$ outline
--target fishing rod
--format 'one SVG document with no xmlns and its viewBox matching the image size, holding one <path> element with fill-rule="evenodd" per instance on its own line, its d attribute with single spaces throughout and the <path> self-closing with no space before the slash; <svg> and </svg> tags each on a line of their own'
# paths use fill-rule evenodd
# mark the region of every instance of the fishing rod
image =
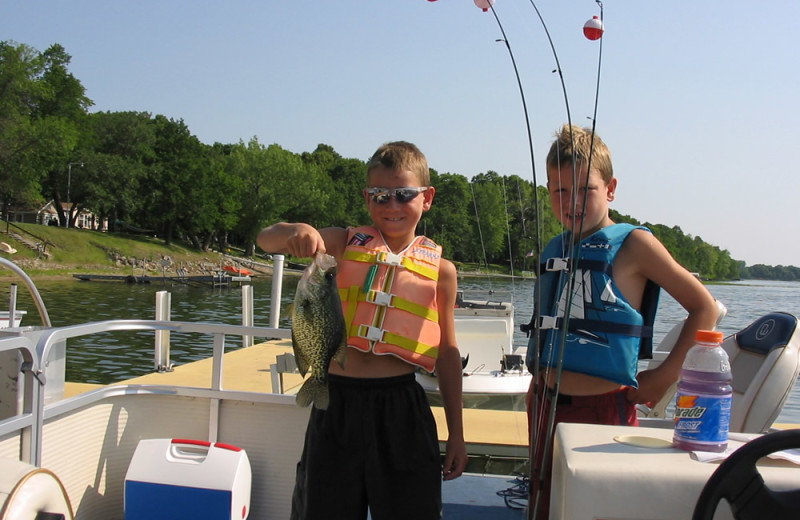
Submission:
<svg viewBox="0 0 800 520">
<path fill-rule="evenodd" d="M 554 397 L 551 402 L 541 467 L 538 472 L 535 466 L 535 455 L 538 449 L 538 406 L 531 412 L 530 465 L 529 480 L 531 484 L 527 515 L 530 520 L 538 516 L 541 494 L 540 489 L 545 477 L 555 420 L 556 402 Z M 567 267 L 569 275 L 565 309 L 561 324 L 562 331 L 556 367 L 556 378 L 553 390 L 555 396 L 559 393 L 570 316 L 580 249 L 572 238 L 566 246 L 569 262 Z M 534 206 L 538 213 L 539 207 L 535 161 L 530 120 L 523 87 L 511 45 L 501 21 L 494 7 L 494 0 L 474 0 L 475 5 L 485 11 L 491 10 L 503 38 L 495 41 L 504 43 L 511 59 L 524 111 L 534 186 Z M 575 236 L 575 218 L 577 206 L 577 169 L 571 113 L 566 86 L 557 51 L 544 18 L 533 0 L 529 0 L 546 34 L 556 65 L 553 73 L 558 73 L 565 104 L 570 139 L 573 156 L 572 165 L 572 209 L 573 221 L 571 237 Z M 539 356 L 541 308 L 541 263 L 537 262 L 537 281 L 534 291 L 534 314 L 530 324 L 523 331 L 529 333 L 533 329 L 533 336 L 529 339 L 528 348 L 534 347 L 533 396 L 537 400 L 540 390 L 540 361 Z M 591 169 L 598 106 L 601 59 L 598 58 L 597 79 L 586 180 L 587 188 Z M 584 34 L 591 40 L 601 39 L 602 34 L 603 6 L 601 0 L 594 0 L 600 8 L 599 24 L 593 24 L 591 19 L 584 27 Z M 541 255 L 541 218 L 536 218 L 536 245 L 539 258 Z M 582 237 L 584 219 L 581 219 L 577 237 Z M 584 189 L 583 212 L 589 190 Z M 602 55 L 602 40 L 600 46 L 600 58 Z M 531 509 L 530 498 L 534 498 Z M 552 362 L 547 370 L 552 370 Z"/>
<path fill-rule="evenodd" d="M 547 426 L 541 468 L 537 468 L 535 462 L 541 440 L 538 434 L 540 420 L 545 419 L 539 416 L 537 403 L 540 392 L 546 391 L 542 386 L 540 370 L 539 348 L 542 331 L 539 323 L 541 319 L 541 285 L 539 281 L 541 274 L 541 219 L 538 217 L 536 230 L 537 260 L 537 282 L 534 289 L 534 314 L 531 321 L 535 326 L 527 348 L 534 348 L 534 367 L 532 385 L 531 423 L 529 445 L 529 491 L 530 497 L 528 502 L 527 515 L 530 520 L 537 518 L 540 505 L 542 485 L 546 476 L 547 458 L 554 426 L 556 402 L 552 401 Z M 553 72 L 558 74 L 565 105 L 567 120 L 570 130 L 570 137 L 574 147 L 574 139 L 572 135 L 572 120 L 566 84 L 557 51 L 548 27 L 541 13 L 533 0 L 529 0 L 546 35 L 556 66 Z M 553 390 L 557 397 L 560 383 L 566 334 L 562 334 L 559 359 L 556 369 L 556 382 Z M 569 289 L 564 320 L 565 331 L 568 324 L 573 290 Z M 534 174 L 534 193 L 538 195 L 537 183 Z M 571 274 L 570 287 L 574 282 L 574 269 Z M 496 12 L 492 6 L 492 11 L 500 24 Z M 573 178 L 576 176 L 573 160 Z M 528 136 L 532 132 L 528 123 Z M 523 86 L 519 83 L 521 92 Z M 536 206 L 538 211 L 538 200 Z"/>
<path fill-rule="evenodd" d="M 564 100 L 568 124 L 571 130 L 572 125 L 570 104 L 563 73 L 558 54 L 546 23 L 534 1 L 530 0 L 531 5 L 536 13 L 543 28 L 554 58 L 556 67 L 553 72 L 558 74 Z M 535 172 L 535 163 L 531 138 L 531 130 L 524 96 L 524 92 L 509 43 L 496 12 L 492 4 L 492 11 L 502 32 L 510 55 L 514 64 L 515 72 L 524 108 L 533 168 L 534 198 L 535 207 L 539 210 L 537 182 Z M 533 380 L 533 396 L 538 395 L 540 382 L 540 366 L 538 352 L 538 347 L 541 335 L 540 327 L 535 326 L 533 336 L 529 342 L 529 349 L 531 343 L 536 344 Z M 539 324 L 541 313 L 541 286 L 537 283 L 534 289 L 534 310 L 533 323 Z M 541 237 L 541 219 L 537 218 L 536 239 L 537 252 L 541 255 L 542 248 Z M 538 414 L 532 413 L 531 418 L 531 431 L 533 435 L 538 430 Z M 559 365 L 557 369 L 557 380 L 555 390 L 557 396 L 561 370 Z M 530 482 L 536 481 L 534 464 L 531 468 Z M 530 445 L 533 450 L 537 450 L 536 440 L 530 438 Z M 553 427 L 554 415 L 549 422 L 548 431 L 552 431 Z M 537 256 L 537 279 L 540 273 L 540 264 Z M 538 508 L 534 499 L 534 514 Z M 567 308 L 571 308 L 571 301 L 568 299 Z M 538 481 L 544 478 L 543 471 Z M 545 444 L 545 452 L 549 445 Z M 568 294 L 571 299 L 572 291 Z"/>
<path fill-rule="evenodd" d="M 504 209 L 504 213 L 506 217 L 506 232 L 508 244 L 509 252 L 510 269 L 512 289 L 513 291 L 514 285 L 514 263 L 511 240 L 511 235 L 509 222 L 508 217 L 508 206 L 507 199 L 505 182 L 505 178 L 501 176 L 502 183 L 503 195 Z"/>
<path fill-rule="evenodd" d="M 539 421 L 545 419 L 538 416 L 538 408 L 531 413 L 531 462 L 529 479 L 533 501 L 533 508 L 529 499 L 528 510 L 528 518 L 537 518 L 541 500 L 541 488 L 545 477 L 555 420 L 556 400 L 552 400 L 547 424 L 541 468 L 535 468 L 536 455 L 541 441 L 538 434 Z M 574 291 L 580 249 L 575 246 L 575 241 L 571 240 L 566 245 L 570 262 L 568 266 L 569 277 L 564 314 L 556 367 L 556 378 L 553 390 L 555 397 L 559 393 L 567 335 Z M 504 42 L 511 58 L 524 110 L 532 166 L 534 189 L 534 205 L 539 210 L 535 163 L 529 114 L 523 88 L 515 58 L 508 38 L 493 4 L 494 0 L 475 0 L 475 4 L 486 10 L 491 10 L 503 37 L 500 41 Z M 533 397 L 538 396 L 540 391 L 540 372 L 539 347 L 541 332 L 539 325 L 541 317 L 541 284 L 537 283 L 534 290 L 533 336 L 529 341 L 529 349 L 533 345 L 535 352 L 533 378 Z M 572 151 L 575 155 L 574 138 L 570 106 L 565 82 L 557 51 L 544 18 L 533 0 L 529 0 L 546 34 L 556 65 L 554 73 L 558 73 L 565 104 Z M 601 61 L 599 57 L 589 156 L 587 162 L 587 188 L 593 152 L 597 109 L 599 102 L 599 88 Z M 574 219 L 577 211 L 577 193 L 574 188 L 578 183 L 577 160 L 572 160 L 573 173 L 572 213 Z M 602 32 L 603 9 L 602 2 L 595 0 L 600 8 L 600 29 L 599 33 L 587 23 L 590 30 L 594 30 L 598 37 L 592 38 L 585 29 L 586 36 L 592 39 L 598 39 Z M 536 242 L 537 250 L 541 255 L 541 219 L 537 219 Z M 577 237 L 582 237 L 584 220 L 581 219 Z M 584 190 L 583 209 L 587 200 L 588 190 Z M 541 269 L 537 267 L 537 276 L 541 275 Z M 602 40 L 600 46 L 600 58 L 602 55 Z M 548 371 L 552 368 L 552 363 L 548 363 Z M 575 232 L 574 220 L 572 236 Z"/>
<path fill-rule="evenodd" d="M 575 232 L 575 220 L 577 213 L 577 193 L 575 189 L 578 184 L 578 169 L 573 128 L 563 76 L 559 65 L 558 69 L 567 107 L 569 132 L 572 154 L 572 206 L 573 224 L 567 247 L 569 262 L 567 266 L 569 277 L 564 288 L 567 292 L 558 351 L 558 358 L 555 369 L 556 376 L 551 398 L 540 468 L 535 467 L 536 456 L 540 441 L 537 429 L 531 426 L 531 447 L 533 455 L 531 459 L 530 474 L 532 506 L 529 498 L 528 517 L 531 520 L 538 518 L 542 499 L 542 488 L 550 462 L 557 403 L 557 398 L 559 394 L 570 319 L 580 256 L 580 247 L 576 247 L 582 238 L 585 219 L 581 218 L 576 237 Z M 593 154 L 599 96 L 602 49 L 603 6 L 601 0 L 595 0 L 600 9 L 599 28 L 591 20 L 584 26 L 584 34 L 591 39 L 600 39 L 595 95 L 589 151 L 586 167 L 586 175 L 581 212 L 585 212 Z M 530 1 L 545 30 L 557 63 L 557 54 L 545 22 L 533 0 Z M 537 368 L 539 359 L 539 342 L 535 341 Z M 534 313 L 534 322 L 538 325 L 540 317 L 540 310 Z M 536 376 L 534 391 L 538 392 L 539 377 Z M 536 409 L 532 411 L 532 416 L 538 415 L 538 407 L 534 401 Z M 552 367 L 552 363 L 548 363 L 548 370 Z M 538 393 L 534 393 L 534 398 L 538 399 Z M 539 304 L 534 309 L 541 309 Z M 542 302 L 538 298 L 537 305 Z"/>
</svg>

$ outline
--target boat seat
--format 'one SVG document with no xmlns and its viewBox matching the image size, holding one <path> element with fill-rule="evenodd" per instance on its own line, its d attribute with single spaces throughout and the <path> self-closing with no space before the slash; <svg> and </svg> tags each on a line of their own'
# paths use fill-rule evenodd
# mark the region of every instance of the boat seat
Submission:
<svg viewBox="0 0 800 520">
<path fill-rule="evenodd" d="M 733 379 L 732 385 L 733 389 L 730 430 L 737 432 L 760 433 L 767 431 L 780 413 L 800 373 L 800 331 L 797 326 L 799 320 L 794 315 L 782 312 L 773 312 L 758 319 L 744 329 L 726 338 L 722 345 L 729 357 Z"/>
<path fill-rule="evenodd" d="M 53 472 L 13 459 L 1 458 L 0 463 L 0 520 L 74 520 L 70 502 L 64 487 L 60 480 Z"/>
<path fill-rule="evenodd" d="M 732 402 L 730 424 L 730 431 L 748 433 L 762 433 L 768 430 L 780 413 L 794 386 L 800 372 L 800 331 L 797 326 L 797 316 L 782 312 L 774 312 L 759 318 L 742 330 L 725 338 L 721 346 L 729 356 L 732 375 Z M 659 415 L 645 415 L 642 425 L 670 427 L 673 423 L 658 424 L 647 419 L 665 417 L 665 412 L 658 410 Z M 657 406 L 664 406 L 674 400 L 674 391 L 669 393 Z"/>
<path fill-rule="evenodd" d="M 652 369 L 656 367 L 665 360 L 676 343 L 681 333 L 686 320 L 684 319 L 673 327 L 662 339 L 654 350 L 652 358 L 647 365 L 647 369 Z M 642 404 L 637 405 L 639 417 L 654 418 L 660 419 L 666 417 L 666 407 L 673 402 L 677 391 L 677 382 L 675 382 L 667 391 L 662 399 L 652 407 L 648 407 Z M 718 315 L 715 325 L 715 329 L 727 314 L 727 308 L 718 300 L 716 300 Z"/>
<path fill-rule="evenodd" d="M 468 358 L 468 364 L 464 368 L 465 372 L 500 370 L 504 354 L 510 354 L 508 344 L 509 332 L 509 326 L 507 321 L 503 319 L 488 319 L 455 319 L 455 329 L 458 342 L 458 348 L 462 358 Z"/>
</svg>

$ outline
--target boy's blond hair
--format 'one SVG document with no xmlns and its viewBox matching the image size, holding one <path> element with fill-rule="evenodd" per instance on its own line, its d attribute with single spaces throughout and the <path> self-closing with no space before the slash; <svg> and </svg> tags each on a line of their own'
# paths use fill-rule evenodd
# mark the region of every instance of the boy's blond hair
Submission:
<svg viewBox="0 0 800 520">
<path fill-rule="evenodd" d="M 395 170 L 406 170 L 412 172 L 417 178 L 421 186 L 425 187 L 430 185 L 430 174 L 426 158 L 422 152 L 413 144 L 405 141 L 397 141 L 384 144 L 376 151 L 367 163 L 367 177 L 375 167 L 382 167 Z"/>
<path fill-rule="evenodd" d="M 546 166 L 548 171 L 557 170 L 564 166 L 578 166 L 588 164 L 591 155 L 591 168 L 598 171 L 607 185 L 613 177 L 613 171 L 610 150 L 595 132 L 593 139 L 591 129 L 565 124 L 556 134 L 546 159 Z"/>
</svg>

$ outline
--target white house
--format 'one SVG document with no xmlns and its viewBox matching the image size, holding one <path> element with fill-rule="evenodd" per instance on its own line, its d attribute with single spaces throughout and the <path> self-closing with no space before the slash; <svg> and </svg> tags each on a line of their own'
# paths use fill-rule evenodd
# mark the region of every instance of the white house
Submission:
<svg viewBox="0 0 800 520">
<path fill-rule="evenodd" d="M 10 209 L 8 213 L 8 218 L 10 222 L 34 223 L 45 225 L 58 225 L 58 217 L 54 201 L 51 200 L 41 208 L 37 209 Z M 75 220 L 75 228 L 96 229 L 100 231 L 107 231 L 107 219 L 104 219 L 97 227 L 97 217 L 91 212 L 87 210 L 82 210 Z M 65 213 L 69 210 L 70 203 L 62 203 L 62 207 Z"/>
</svg>

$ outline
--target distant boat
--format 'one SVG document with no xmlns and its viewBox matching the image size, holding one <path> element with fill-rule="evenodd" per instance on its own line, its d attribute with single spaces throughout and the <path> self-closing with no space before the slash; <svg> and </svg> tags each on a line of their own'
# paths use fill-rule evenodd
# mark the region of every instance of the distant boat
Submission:
<svg viewBox="0 0 800 520">
<path fill-rule="evenodd" d="M 457 342 L 463 366 L 462 394 L 465 408 L 493 407 L 492 402 L 507 403 L 510 398 L 515 404 L 511 407 L 518 409 L 517 405 L 524 406 L 524 399 L 530 385 L 532 375 L 524 366 L 525 349 L 515 349 L 513 344 L 514 322 L 514 308 L 512 303 L 497 301 L 480 301 L 464 298 L 462 293 L 458 293 L 455 311 L 455 326 Z M 416 374 L 417 381 L 427 393 L 431 403 L 437 406 L 441 405 L 436 375 L 420 370 Z"/>
<path fill-rule="evenodd" d="M 243 268 L 238 268 L 234 266 L 227 266 L 227 265 L 222 268 L 226 271 L 241 276 L 249 276 L 253 275 L 253 272 L 247 269 Z"/>
</svg>

